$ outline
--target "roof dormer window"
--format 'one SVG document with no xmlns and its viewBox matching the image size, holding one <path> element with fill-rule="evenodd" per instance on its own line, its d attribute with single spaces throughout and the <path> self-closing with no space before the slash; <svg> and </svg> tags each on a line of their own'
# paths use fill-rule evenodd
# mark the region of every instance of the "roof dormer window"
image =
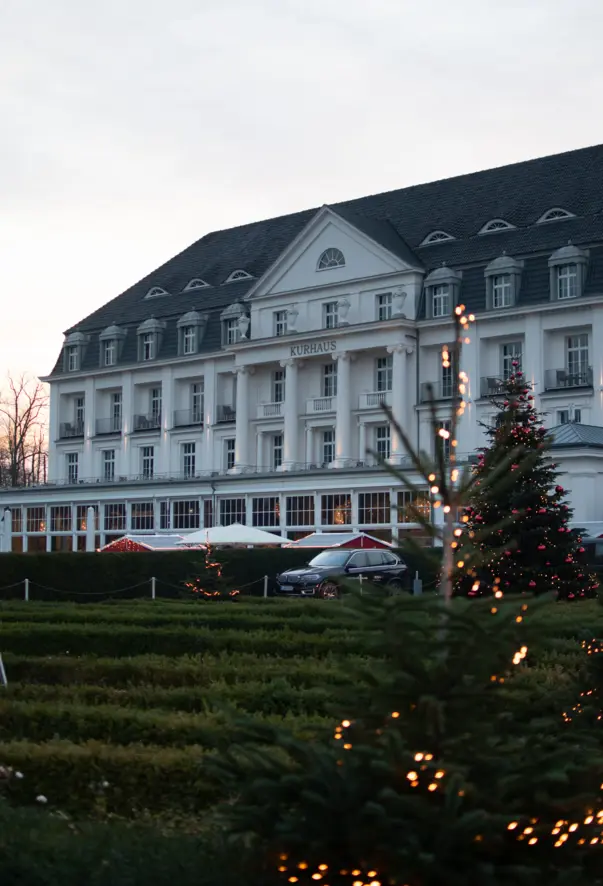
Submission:
<svg viewBox="0 0 603 886">
<path fill-rule="evenodd" d="M 246 271 L 242 269 L 237 269 L 231 273 L 225 281 L 225 283 L 229 283 L 247 279 L 252 279 L 252 275 Z"/>
<path fill-rule="evenodd" d="M 222 346 L 229 346 L 247 338 L 249 330 L 250 321 L 244 306 L 241 303 L 237 302 L 228 306 L 220 315 L 222 334 Z"/>
<path fill-rule="evenodd" d="M 555 251 L 549 259 L 551 300 L 564 301 L 583 296 L 588 262 L 588 252 L 573 245 L 570 240 L 566 246 Z"/>
<path fill-rule="evenodd" d="M 555 207 L 546 212 L 537 220 L 536 224 L 541 224 L 549 222 L 570 219 L 576 216 L 563 208 Z"/>
<path fill-rule="evenodd" d="M 436 230 L 427 235 L 424 239 L 420 244 L 420 246 L 430 245 L 456 239 L 451 235 L 444 231 L 440 230 Z"/>
<path fill-rule="evenodd" d="M 145 297 L 147 299 L 157 297 L 166 296 L 170 294 L 167 291 L 161 287 L 157 286 L 153 286 L 147 293 Z"/>
<path fill-rule="evenodd" d="M 485 269 L 484 274 L 486 282 L 486 306 L 488 310 L 498 310 L 512 307 L 517 303 L 520 287 L 523 263 L 504 253 L 489 263 Z"/>
<path fill-rule="evenodd" d="M 89 336 L 77 331 L 68 335 L 65 340 L 63 355 L 63 367 L 65 372 L 73 372 L 81 370 L 86 347 L 89 341 Z"/>
<path fill-rule="evenodd" d="M 100 346 L 100 365 L 103 367 L 108 367 L 116 365 L 120 357 L 126 335 L 126 330 L 114 324 L 101 331 L 99 336 Z"/>
<path fill-rule="evenodd" d="M 208 288 L 209 284 L 200 278 L 193 278 L 188 282 L 183 291 L 189 291 L 204 288 Z"/>
<path fill-rule="evenodd" d="M 340 249 L 332 247 L 323 251 L 318 260 L 317 267 L 318 271 L 337 268 L 345 266 L 345 257 Z"/>
<path fill-rule="evenodd" d="M 178 339 L 178 353 L 182 356 L 191 355 L 197 353 L 207 325 L 208 319 L 207 314 L 201 314 L 194 309 L 185 314 L 177 321 Z"/>
<path fill-rule="evenodd" d="M 491 220 L 482 227 L 478 233 L 482 234 L 498 232 L 508 230 L 514 230 L 515 226 L 503 219 L 497 218 Z"/>
<path fill-rule="evenodd" d="M 461 273 L 443 265 L 430 273 L 425 279 L 426 314 L 427 318 L 437 319 L 451 316 L 454 307 L 458 302 L 461 280 Z"/>
<path fill-rule="evenodd" d="M 152 317 L 140 324 L 137 330 L 138 342 L 138 360 L 141 362 L 148 362 L 156 359 L 160 350 L 165 324 L 165 323 Z"/>
</svg>

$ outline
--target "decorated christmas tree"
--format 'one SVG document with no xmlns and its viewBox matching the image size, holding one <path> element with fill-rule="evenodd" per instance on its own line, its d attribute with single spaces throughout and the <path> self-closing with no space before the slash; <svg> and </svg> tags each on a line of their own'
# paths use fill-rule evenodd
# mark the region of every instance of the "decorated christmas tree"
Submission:
<svg viewBox="0 0 603 886">
<path fill-rule="evenodd" d="M 466 534 L 479 533 L 482 537 L 477 581 L 468 581 L 466 576 L 457 577 L 456 590 L 471 595 L 487 593 L 539 593 L 556 592 L 559 598 L 569 600 L 592 595 L 597 583 L 580 562 L 584 549 L 580 543 L 580 536 L 568 528 L 573 512 L 567 502 L 567 493 L 557 479 L 556 465 L 548 454 L 548 443 L 541 415 L 535 408 L 532 390 L 518 364 L 514 361 L 512 374 L 501 385 L 499 396 L 493 398 L 498 411 L 494 423 L 485 430 L 490 445 L 481 450 L 469 505 L 465 510 L 468 520 L 465 525 Z M 518 452 L 517 459 L 510 464 L 509 481 L 502 491 L 484 481 L 507 459 L 510 452 Z M 526 469 L 525 459 L 532 459 Z"/>
</svg>

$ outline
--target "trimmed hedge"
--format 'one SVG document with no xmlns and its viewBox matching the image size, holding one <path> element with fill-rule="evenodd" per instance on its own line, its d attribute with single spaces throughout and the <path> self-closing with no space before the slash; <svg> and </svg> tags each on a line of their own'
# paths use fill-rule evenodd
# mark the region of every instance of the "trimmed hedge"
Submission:
<svg viewBox="0 0 603 886">
<path fill-rule="evenodd" d="M 23 597 L 24 590 L 21 584 L 27 577 L 30 581 L 30 600 L 62 600 L 73 599 L 80 603 L 110 598 L 118 590 L 120 599 L 132 599 L 150 596 L 150 577 L 157 578 L 156 595 L 169 599 L 189 598 L 192 594 L 182 585 L 190 576 L 202 574 L 205 568 L 203 552 L 186 550 L 181 552 L 101 553 L 8 553 L 0 555 L 0 597 L 4 599 L 18 599 Z M 222 563 L 224 578 L 235 588 L 241 588 L 243 593 L 258 596 L 263 594 L 263 576 L 268 575 L 271 579 L 286 569 L 303 565 L 319 551 L 280 549 L 224 549 L 216 552 L 216 558 Z M 422 558 L 420 564 L 412 551 L 400 550 L 412 576 L 418 569 L 426 586 L 433 586 L 435 579 L 434 569 Z M 122 590 L 149 580 L 149 586 Z M 1 588 L 15 584 L 19 586 L 2 591 Z"/>
</svg>

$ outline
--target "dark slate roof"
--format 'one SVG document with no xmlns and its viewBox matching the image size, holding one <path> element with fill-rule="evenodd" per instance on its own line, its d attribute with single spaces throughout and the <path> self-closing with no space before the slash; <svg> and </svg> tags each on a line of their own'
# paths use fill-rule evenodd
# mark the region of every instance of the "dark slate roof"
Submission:
<svg viewBox="0 0 603 886">
<path fill-rule="evenodd" d="M 596 146 L 334 204 L 331 209 L 409 263 L 430 270 L 444 263 L 463 270 L 462 299 L 474 311 L 484 304 L 483 266 L 504 251 L 517 258 L 528 258 L 522 280 L 520 302 L 527 304 L 548 298 L 548 255 L 570 239 L 579 246 L 603 241 L 603 146 Z M 316 208 L 208 234 L 68 330 L 97 333 L 114 322 L 129 329 L 121 362 L 135 362 L 135 326 L 151 315 L 174 320 L 193 307 L 211 313 L 202 350 L 219 348 L 219 311 L 245 296 L 255 281 L 245 280 L 224 285 L 223 281 L 238 267 L 259 278 L 317 212 Z M 587 291 L 601 291 L 603 284 L 602 250 L 596 250 L 590 263 Z M 535 225 L 537 219 L 553 206 L 575 213 L 574 219 Z M 516 226 L 514 230 L 482 235 L 476 233 L 492 218 L 503 218 Z M 419 243 L 436 228 L 448 232 L 456 239 L 422 248 Z M 169 323 L 159 357 L 176 355 L 173 322 Z M 97 341 L 94 335 L 82 366 L 83 370 L 99 367 Z M 210 288 L 183 293 L 185 285 L 196 276 L 211 284 Z M 144 296 L 154 286 L 161 286 L 171 295 L 145 300 Z M 60 359 L 53 372 L 63 371 Z"/>
<path fill-rule="evenodd" d="M 583 446 L 595 448 L 603 448 L 603 427 L 581 424 L 572 422 L 556 426 L 547 433 L 553 438 L 552 448 L 556 449 Z"/>
</svg>

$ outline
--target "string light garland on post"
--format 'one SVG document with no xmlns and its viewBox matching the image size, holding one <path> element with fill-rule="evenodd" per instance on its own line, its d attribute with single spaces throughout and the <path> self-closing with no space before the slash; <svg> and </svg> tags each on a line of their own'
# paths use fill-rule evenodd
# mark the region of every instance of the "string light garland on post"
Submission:
<svg viewBox="0 0 603 886">
<path fill-rule="evenodd" d="M 205 547 L 204 560 L 205 578 L 203 581 L 199 575 L 184 582 L 185 587 L 191 590 L 197 598 L 213 599 L 236 598 L 241 593 L 236 589 L 228 589 L 223 576 L 222 565 L 214 556 L 210 544 L 206 543 Z"/>
</svg>

